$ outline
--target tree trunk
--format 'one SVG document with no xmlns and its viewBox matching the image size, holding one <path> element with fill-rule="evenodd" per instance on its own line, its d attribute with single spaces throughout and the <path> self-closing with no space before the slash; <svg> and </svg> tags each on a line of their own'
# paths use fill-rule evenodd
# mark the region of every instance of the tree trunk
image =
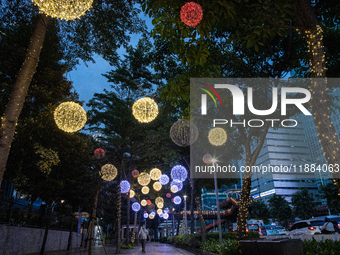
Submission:
<svg viewBox="0 0 340 255">
<path fill-rule="evenodd" d="M 175 235 L 179 235 L 180 221 L 180 214 L 178 214 L 177 219 L 177 234 Z"/>
<path fill-rule="evenodd" d="M 47 216 L 46 225 L 43 241 L 40 253 L 40 255 L 44 255 L 45 251 L 45 248 L 48 235 L 50 225 L 52 216 L 53 209 L 53 205 L 51 205 L 48 209 Z"/>
<path fill-rule="evenodd" d="M 128 192 L 127 194 L 127 214 L 126 229 L 126 245 L 128 245 L 130 241 L 128 240 L 130 239 L 129 236 L 130 231 L 129 227 L 130 219 L 130 196 Z"/>
<path fill-rule="evenodd" d="M 38 64 L 40 54 L 47 28 L 50 18 L 44 14 L 40 14 L 33 34 L 31 38 L 24 62 L 19 72 L 8 102 L 3 117 L 1 118 L 0 135 L 0 187 L 2 182 L 11 146 L 19 116 L 24 104 L 28 89 Z"/>
<path fill-rule="evenodd" d="M 98 200 L 99 193 L 101 189 L 102 185 L 102 180 L 101 177 L 98 181 L 95 195 L 94 200 L 94 204 L 92 213 L 91 218 L 90 226 L 89 229 L 90 233 L 90 238 L 88 255 L 92 255 L 93 253 L 93 247 L 94 231 L 95 227 L 96 215 Z"/>
<path fill-rule="evenodd" d="M 195 179 L 191 179 L 190 181 L 191 187 L 191 207 L 190 211 L 191 209 L 190 222 L 190 230 L 191 234 L 194 234 L 194 206 L 195 190 Z"/>
<path fill-rule="evenodd" d="M 201 236 L 202 242 L 206 241 L 207 240 L 207 236 L 205 227 L 206 227 L 202 212 L 201 201 L 200 203 L 200 198 L 199 196 L 195 196 L 195 200 L 198 212 L 200 225 L 201 231 Z"/>
<path fill-rule="evenodd" d="M 117 207 L 117 239 L 116 254 L 119 254 L 121 249 L 121 189 L 120 184 L 117 187 L 118 198 Z M 119 182 L 120 183 L 120 179 Z"/>
<path fill-rule="evenodd" d="M 137 217 L 138 213 L 136 212 L 135 211 L 134 224 L 133 233 L 131 242 L 134 243 L 136 238 L 136 234 L 137 230 L 136 231 L 137 223 Z"/>
<path fill-rule="evenodd" d="M 71 226 L 68 240 L 67 250 L 71 250 L 70 249 L 72 245 L 72 232 L 74 224 L 74 220 L 76 220 L 72 218 L 71 222 Z"/>
</svg>

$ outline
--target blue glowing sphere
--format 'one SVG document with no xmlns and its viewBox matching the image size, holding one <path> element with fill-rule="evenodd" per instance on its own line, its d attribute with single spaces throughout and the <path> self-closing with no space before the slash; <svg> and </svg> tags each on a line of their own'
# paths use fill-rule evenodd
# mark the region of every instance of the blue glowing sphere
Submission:
<svg viewBox="0 0 340 255">
<path fill-rule="evenodd" d="M 126 193 L 130 191 L 130 183 L 126 180 L 122 180 L 124 181 L 121 181 L 120 185 L 121 189 L 121 193 Z"/>
<path fill-rule="evenodd" d="M 149 214 L 147 213 L 145 213 L 143 214 L 144 218 L 148 218 L 149 216 Z"/>
<path fill-rule="evenodd" d="M 168 219 L 169 218 L 169 214 L 167 213 L 163 213 L 163 217 L 164 219 Z"/>
<path fill-rule="evenodd" d="M 173 167 L 171 171 L 171 178 L 174 179 L 180 180 L 181 182 L 185 181 L 188 175 L 186 168 L 181 165 L 177 165 Z"/>
<path fill-rule="evenodd" d="M 136 212 L 137 212 L 141 209 L 141 205 L 137 202 L 134 202 L 132 205 L 132 210 Z"/>
<path fill-rule="evenodd" d="M 175 196 L 174 199 L 174 203 L 177 205 L 181 203 L 182 201 L 181 197 L 179 196 Z"/>
<path fill-rule="evenodd" d="M 169 183 L 169 178 L 166 174 L 162 174 L 160 178 L 159 177 L 159 182 L 163 185 L 165 185 Z"/>
<path fill-rule="evenodd" d="M 170 187 L 177 186 L 178 190 L 177 188 L 177 192 L 181 190 L 182 190 L 183 186 L 183 184 L 180 180 L 176 179 L 172 181 L 170 185 Z"/>
</svg>

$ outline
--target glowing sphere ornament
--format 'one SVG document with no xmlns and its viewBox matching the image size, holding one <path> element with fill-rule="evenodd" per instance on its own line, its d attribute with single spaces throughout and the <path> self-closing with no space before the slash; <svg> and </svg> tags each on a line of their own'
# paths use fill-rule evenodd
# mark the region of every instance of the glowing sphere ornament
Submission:
<svg viewBox="0 0 340 255">
<path fill-rule="evenodd" d="M 159 182 L 155 182 L 153 185 L 154 190 L 157 191 L 157 192 L 161 190 L 162 186 L 163 185 Z"/>
<path fill-rule="evenodd" d="M 174 199 L 174 203 L 177 205 L 181 203 L 182 201 L 181 197 L 179 196 L 175 196 Z"/>
<path fill-rule="evenodd" d="M 138 176 L 138 180 L 137 178 L 139 184 L 143 186 L 145 186 L 149 184 L 151 180 L 150 175 L 144 172 L 142 173 Z"/>
<path fill-rule="evenodd" d="M 158 209 L 157 211 L 157 215 L 158 213 L 159 215 L 163 212 L 162 209 Z"/>
<path fill-rule="evenodd" d="M 138 177 L 139 175 L 139 171 L 137 170 L 133 170 L 132 173 L 133 178 L 134 177 Z"/>
<path fill-rule="evenodd" d="M 209 154 L 205 154 L 203 157 L 203 162 L 207 164 L 210 164 L 212 161 L 212 156 Z"/>
<path fill-rule="evenodd" d="M 137 202 L 134 202 L 132 205 L 132 210 L 136 212 L 137 212 L 141 209 L 141 205 Z"/>
<path fill-rule="evenodd" d="M 151 206 L 150 205 L 152 204 L 150 200 L 147 200 L 147 205 Z"/>
<path fill-rule="evenodd" d="M 146 212 L 145 211 L 143 215 L 145 219 L 149 217 L 149 214 Z"/>
<path fill-rule="evenodd" d="M 186 168 L 181 165 L 177 165 L 173 167 L 171 171 L 171 177 L 174 181 L 175 179 L 180 181 L 182 182 L 185 181 L 188 175 Z"/>
<path fill-rule="evenodd" d="M 148 194 L 149 192 L 149 187 L 145 186 L 141 189 L 141 192 L 144 194 Z"/>
<path fill-rule="evenodd" d="M 102 159 L 105 155 L 105 151 L 103 149 L 99 148 L 94 151 L 94 155 L 96 159 Z"/>
<path fill-rule="evenodd" d="M 161 202 L 162 203 L 164 203 L 164 199 L 162 197 L 158 197 L 155 199 L 155 203 L 156 205 Z"/>
<path fill-rule="evenodd" d="M 102 166 L 101 171 L 99 173 L 102 179 L 106 181 L 110 181 L 114 179 L 117 175 L 118 171 L 117 171 L 116 167 L 111 164 L 104 164 L 106 165 Z"/>
<path fill-rule="evenodd" d="M 178 192 L 178 187 L 175 185 L 173 185 L 173 187 L 172 185 L 170 189 L 172 193 L 174 193 Z"/>
<path fill-rule="evenodd" d="M 165 185 L 169 183 L 169 178 L 166 174 L 162 174 L 160 178 L 159 177 L 159 182 L 163 185 Z"/>
<path fill-rule="evenodd" d="M 159 178 L 160 178 L 162 174 L 161 170 L 157 168 L 154 168 L 150 171 L 150 175 L 151 179 L 157 181 L 155 180 L 159 180 Z"/>
<path fill-rule="evenodd" d="M 84 109 L 78 104 L 74 102 L 65 102 L 63 103 L 62 103 L 55 109 L 54 114 L 54 118 L 55 122 L 59 129 L 63 130 L 63 131 L 71 133 L 76 132 L 83 128 L 87 120 L 86 113 Z"/>
<path fill-rule="evenodd" d="M 189 26 L 191 26 L 193 27 L 198 25 L 202 19 L 203 15 L 203 11 L 201 6 L 198 4 L 194 2 L 188 2 L 183 6 L 181 7 L 180 16 L 182 22 Z"/>
<path fill-rule="evenodd" d="M 179 120 L 173 124 L 170 130 L 170 136 L 173 142 L 177 145 L 183 147 L 185 147 L 189 145 L 194 143 L 197 140 L 199 132 L 197 126 L 193 123 L 186 119 L 181 119 L 183 120 Z"/>
<path fill-rule="evenodd" d="M 132 198 L 136 195 L 135 194 L 134 190 L 130 190 L 129 194 L 131 199 Z"/>
<path fill-rule="evenodd" d="M 165 220 L 169 218 L 169 214 L 167 213 L 163 213 L 163 217 Z"/>
<path fill-rule="evenodd" d="M 154 219 L 155 215 L 150 213 L 149 215 L 149 219 Z"/>
<path fill-rule="evenodd" d="M 167 193 L 166 196 L 167 198 L 171 198 L 171 193 Z"/>
<path fill-rule="evenodd" d="M 211 144 L 215 146 L 220 146 L 226 143 L 227 139 L 227 135 L 226 131 L 222 128 L 217 127 L 212 129 L 211 129 L 208 134 L 208 139 Z"/>
<path fill-rule="evenodd" d="M 121 189 L 121 193 L 125 193 L 129 192 L 131 187 L 129 182 L 126 180 L 122 180 L 120 184 Z"/>
<path fill-rule="evenodd" d="M 141 199 L 141 204 L 142 206 L 146 206 L 147 204 L 147 202 L 144 198 L 142 201 Z"/>
<path fill-rule="evenodd" d="M 158 107 L 155 101 L 149 97 L 145 97 L 138 100 L 133 104 L 132 108 L 132 112 L 134 116 L 138 121 L 142 123 L 146 123 L 150 122 L 156 118 L 158 114 Z"/>
<path fill-rule="evenodd" d="M 176 186 L 177 188 L 177 191 L 176 192 L 180 191 L 180 189 L 181 191 L 183 187 L 183 183 L 180 181 L 176 179 L 172 181 L 170 185 L 171 188 L 175 190 L 176 190 L 176 188 L 173 187 Z"/>
<path fill-rule="evenodd" d="M 68 20 L 73 20 L 78 18 L 82 16 L 86 11 L 90 9 L 92 4 L 93 0 L 33 0 L 38 7 L 39 7 L 40 11 L 54 18 L 58 18 Z"/>
<path fill-rule="evenodd" d="M 154 210 L 153 210 L 149 213 L 154 216 L 156 215 L 156 211 Z"/>
<path fill-rule="evenodd" d="M 164 203 L 163 202 L 159 202 L 158 204 L 157 202 L 157 207 L 161 209 L 164 207 Z"/>
</svg>

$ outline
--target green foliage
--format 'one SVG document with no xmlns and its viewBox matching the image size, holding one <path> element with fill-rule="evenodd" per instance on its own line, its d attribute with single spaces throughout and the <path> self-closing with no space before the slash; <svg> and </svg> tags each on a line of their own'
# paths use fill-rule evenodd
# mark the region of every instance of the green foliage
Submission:
<svg viewBox="0 0 340 255">
<path fill-rule="evenodd" d="M 332 183 L 328 183 L 327 185 L 321 186 L 321 190 L 320 190 L 322 198 L 326 198 L 328 207 L 330 210 L 332 214 L 339 214 L 340 212 L 340 202 L 338 192 L 338 190 L 334 183 L 330 182 Z"/>
<path fill-rule="evenodd" d="M 314 197 L 312 193 L 311 193 L 305 188 L 293 194 L 292 197 L 293 212 L 295 215 L 301 219 L 308 219 L 312 217 L 315 211 L 316 206 L 314 202 Z"/>
<path fill-rule="evenodd" d="M 287 227 L 287 225 L 290 218 L 291 220 L 292 214 L 292 210 L 288 202 L 283 196 L 274 194 L 268 201 L 269 205 L 269 209 L 271 216 L 281 224 Z"/>
<path fill-rule="evenodd" d="M 263 220 L 265 224 L 269 224 L 269 220 L 270 216 L 269 209 L 267 205 L 264 201 L 258 201 L 256 200 L 252 202 L 249 207 L 249 211 L 251 218 L 257 219 L 261 219 Z"/>
<path fill-rule="evenodd" d="M 124 245 L 120 247 L 123 249 L 134 249 L 135 245 L 129 244 L 128 245 Z"/>
<path fill-rule="evenodd" d="M 162 237 L 161 237 L 160 241 L 159 239 L 160 243 L 167 243 L 168 237 L 164 236 Z"/>
<path fill-rule="evenodd" d="M 201 244 L 201 249 L 207 251 L 218 254 L 225 255 L 234 255 L 241 254 L 240 247 L 240 246 L 237 240 L 228 239 L 224 239 L 222 240 L 222 244 L 220 244 L 218 240 L 214 239 L 211 239 Z"/>
<path fill-rule="evenodd" d="M 327 239 L 327 240 L 319 242 L 317 241 L 313 238 L 313 240 L 312 241 L 304 240 L 303 242 L 303 246 L 304 254 L 307 255 L 324 255 L 335 254 L 339 254 L 340 248 L 340 242 Z"/>
</svg>

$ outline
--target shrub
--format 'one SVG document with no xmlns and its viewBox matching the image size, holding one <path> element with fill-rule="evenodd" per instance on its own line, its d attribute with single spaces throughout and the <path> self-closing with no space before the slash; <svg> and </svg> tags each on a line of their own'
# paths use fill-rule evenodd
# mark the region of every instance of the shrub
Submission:
<svg viewBox="0 0 340 255">
<path fill-rule="evenodd" d="M 222 255 L 236 255 L 241 254 L 240 248 L 239 244 L 237 240 L 227 239 L 222 240 L 222 245 L 220 245 L 219 241 L 214 239 L 211 239 L 201 244 L 201 249 L 214 253 L 216 253 Z"/>
<path fill-rule="evenodd" d="M 160 243 L 166 243 L 168 238 L 169 237 L 164 236 L 162 238 L 161 236 Z"/>
<path fill-rule="evenodd" d="M 329 239 L 324 241 L 318 242 L 313 238 L 312 242 L 307 240 L 303 241 L 303 246 L 304 254 L 307 255 L 322 255 L 335 254 L 339 254 L 340 246 L 340 242 L 338 241 L 329 240 Z"/>
<path fill-rule="evenodd" d="M 167 243 L 171 244 L 174 243 L 175 243 L 175 236 L 169 236 L 167 239 Z"/>
<path fill-rule="evenodd" d="M 122 249 L 134 249 L 134 245 L 130 244 L 126 245 L 121 246 Z"/>
</svg>

